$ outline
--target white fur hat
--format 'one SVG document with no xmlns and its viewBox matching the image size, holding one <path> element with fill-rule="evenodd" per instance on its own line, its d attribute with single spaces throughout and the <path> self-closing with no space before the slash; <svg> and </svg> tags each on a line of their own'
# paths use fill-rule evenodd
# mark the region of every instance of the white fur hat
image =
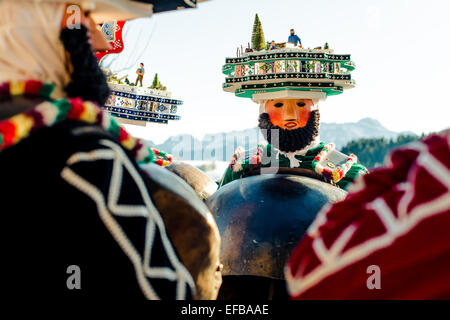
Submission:
<svg viewBox="0 0 450 320">
<path fill-rule="evenodd" d="M 154 11 L 154 5 L 146 1 L 136 0 L 29 0 L 27 1 L 34 2 L 72 3 L 81 5 L 83 10 L 89 10 L 94 20 L 99 23 L 116 20 L 127 20 L 140 17 L 148 17 L 152 15 Z M 165 0 L 169 3 L 172 2 L 175 9 L 179 4 L 183 7 L 195 7 L 197 2 L 206 1 L 204 0 L 183 0 L 185 1 Z M 1 1 L 15 1 L 13 0 L 0 0 Z M 170 7 L 170 4 L 165 6 Z"/>
</svg>

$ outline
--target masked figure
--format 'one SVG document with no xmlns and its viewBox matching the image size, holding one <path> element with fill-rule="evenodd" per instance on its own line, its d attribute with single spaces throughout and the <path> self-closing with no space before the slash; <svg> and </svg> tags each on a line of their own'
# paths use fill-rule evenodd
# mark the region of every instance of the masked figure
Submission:
<svg viewBox="0 0 450 320">
<path fill-rule="evenodd" d="M 317 214 L 323 206 L 343 200 L 347 194 L 345 190 L 355 178 L 367 172 L 366 168 L 358 163 L 355 155 L 345 155 L 336 150 L 333 143 L 321 142 L 319 135 L 319 102 L 355 86 L 350 74 L 354 67 L 349 55 L 334 54 L 326 51 L 288 47 L 271 50 L 246 53 L 241 57 L 227 58 L 223 70 L 227 77 L 223 86 L 224 91 L 233 93 L 238 97 L 250 98 L 259 105 L 259 128 L 265 140 L 252 150 L 237 149 L 217 191 L 207 200 L 207 204 L 215 216 L 222 239 L 221 260 L 224 265 L 223 274 L 224 278 L 219 297 L 244 299 L 248 297 L 266 299 L 282 299 L 287 297 L 285 290 L 284 267 L 290 254 Z"/>
<path fill-rule="evenodd" d="M 108 45 L 95 24 L 115 19 L 123 19 L 152 15 L 152 8 L 162 11 L 179 7 L 178 1 L 166 1 L 163 7 L 143 1 L 66 1 L 0 0 L 0 189 L 4 230 L 2 234 L 2 273 L 8 275 L 1 284 L 10 296 L 43 297 L 43 292 L 53 296 L 117 297 L 159 299 L 215 298 L 220 282 L 220 265 L 218 261 L 219 234 L 210 212 L 190 187 L 167 170 L 159 167 L 171 164 L 171 157 L 163 152 L 149 148 L 141 141 L 132 137 L 99 107 L 108 99 L 109 90 L 103 74 L 99 68 L 93 50 L 108 50 Z M 178 216 L 178 225 L 173 227 L 172 213 Z M 197 235 L 189 237 L 182 236 L 191 232 Z M 146 164 L 145 171 L 138 165 Z M 201 287 L 205 281 L 210 287 Z"/>
<path fill-rule="evenodd" d="M 350 73 L 355 67 L 349 55 L 340 55 L 328 53 L 321 50 L 308 50 L 296 48 L 286 48 L 259 53 L 252 53 L 242 58 L 227 58 L 227 63 L 223 69 L 228 76 L 224 85 L 224 91 L 233 92 L 236 96 L 250 98 L 260 106 L 259 127 L 266 141 L 258 145 L 255 152 L 248 152 L 239 147 L 233 156 L 230 165 L 223 178 L 221 186 L 247 175 L 249 171 L 264 168 L 297 168 L 311 171 L 344 190 L 358 175 L 368 172 L 366 168 L 357 162 L 357 158 L 354 154 L 347 156 L 337 151 L 333 143 L 326 143 L 320 140 L 319 129 L 320 116 L 319 101 L 323 101 L 329 96 L 341 93 L 345 90 L 355 86 Z M 258 70 L 259 74 L 252 72 L 247 75 L 238 74 L 233 70 L 242 69 L 244 64 L 248 70 Z M 301 66 L 311 64 L 319 67 L 313 72 L 305 72 Z M 262 67 L 275 63 L 275 70 Z M 330 71 L 325 73 L 320 70 Z"/>
<path fill-rule="evenodd" d="M 260 144 L 253 157 L 245 157 L 245 152 L 239 147 L 235 153 L 228 169 L 225 174 L 221 186 L 243 176 L 247 171 L 262 167 L 283 167 L 307 169 L 323 176 L 329 181 L 344 189 L 360 174 L 367 172 L 366 168 L 358 163 L 355 155 L 345 156 L 334 150 L 334 144 L 320 141 L 319 134 L 319 126 L 320 114 L 318 106 L 318 99 L 298 98 L 281 98 L 267 99 L 260 101 L 259 127 L 267 142 Z M 337 162 L 329 158 L 333 151 Z"/>
</svg>

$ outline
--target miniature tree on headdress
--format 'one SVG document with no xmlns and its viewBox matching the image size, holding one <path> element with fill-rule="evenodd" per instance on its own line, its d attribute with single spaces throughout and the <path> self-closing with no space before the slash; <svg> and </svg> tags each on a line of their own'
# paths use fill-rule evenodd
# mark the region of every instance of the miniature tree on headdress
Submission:
<svg viewBox="0 0 450 320">
<path fill-rule="evenodd" d="M 167 90 L 167 88 L 161 84 L 160 80 L 159 82 L 158 74 L 156 73 L 151 86 L 150 88 L 155 89 L 157 89 L 163 91 Z"/>
<path fill-rule="evenodd" d="M 261 22 L 257 13 L 255 16 L 252 37 L 252 48 L 255 50 L 261 50 L 265 48 L 265 40 Z"/>
<path fill-rule="evenodd" d="M 158 78 L 158 74 L 156 73 L 154 78 L 152 84 L 151 88 L 155 88 L 156 89 L 160 87 L 161 85 Z"/>
<path fill-rule="evenodd" d="M 327 50 L 329 49 L 329 45 L 327 41 L 324 46 L 324 49 Z"/>
</svg>

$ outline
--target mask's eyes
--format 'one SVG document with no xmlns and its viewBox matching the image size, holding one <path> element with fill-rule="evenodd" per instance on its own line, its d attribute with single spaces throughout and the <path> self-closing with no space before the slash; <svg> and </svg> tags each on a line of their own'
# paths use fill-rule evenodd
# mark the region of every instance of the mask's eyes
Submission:
<svg viewBox="0 0 450 320">
<path fill-rule="evenodd" d="M 283 106 L 283 103 L 279 102 L 280 103 L 276 103 L 274 106 L 277 108 L 279 108 Z"/>
<path fill-rule="evenodd" d="M 304 107 L 305 105 L 305 103 L 303 102 L 297 102 L 297 106 L 300 107 Z"/>
</svg>

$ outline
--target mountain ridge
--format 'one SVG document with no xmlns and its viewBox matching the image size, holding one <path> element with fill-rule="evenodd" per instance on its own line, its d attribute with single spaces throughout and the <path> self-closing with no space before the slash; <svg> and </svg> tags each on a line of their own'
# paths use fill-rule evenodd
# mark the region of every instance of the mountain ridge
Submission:
<svg viewBox="0 0 450 320">
<path fill-rule="evenodd" d="M 228 161 L 238 146 L 242 146 L 246 150 L 256 148 L 257 143 L 263 139 L 258 127 L 236 130 L 228 132 L 223 132 L 210 134 L 206 134 L 202 139 L 198 139 L 189 134 L 183 134 L 170 137 L 160 144 L 156 144 L 151 141 L 147 140 L 148 144 L 171 154 L 176 158 L 184 160 L 207 160 Z M 322 141 L 335 143 L 337 149 L 342 149 L 349 141 L 365 138 L 378 138 L 395 139 L 400 135 L 416 135 L 409 131 L 397 132 L 389 130 L 382 125 L 378 120 L 367 117 L 361 119 L 356 122 L 338 123 L 331 123 L 321 122 L 320 127 L 320 137 Z"/>
</svg>

